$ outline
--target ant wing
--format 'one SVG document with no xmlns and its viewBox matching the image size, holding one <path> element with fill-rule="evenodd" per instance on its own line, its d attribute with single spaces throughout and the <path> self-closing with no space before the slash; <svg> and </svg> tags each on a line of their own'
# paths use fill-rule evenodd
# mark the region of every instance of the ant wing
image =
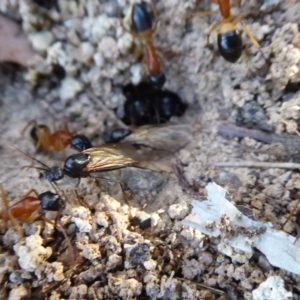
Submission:
<svg viewBox="0 0 300 300">
<path fill-rule="evenodd" d="M 130 135 L 124 138 L 121 142 L 126 142 L 135 145 L 139 146 L 139 145 L 148 147 L 153 148 L 157 150 L 163 150 L 173 152 L 177 151 L 182 148 L 186 145 L 191 141 L 192 136 L 191 134 L 192 130 L 191 126 L 184 124 L 172 124 L 168 124 L 152 125 L 148 125 L 142 126 L 137 129 Z"/>
<path fill-rule="evenodd" d="M 137 163 L 138 161 L 130 157 L 127 153 L 127 147 L 123 145 L 102 145 L 104 146 L 94 147 L 81 152 L 90 156 L 90 162 L 85 166 L 85 171 L 89 172 L 93 172 L 106 171 L 118 169 L 126 167 Z"/>
</svg>

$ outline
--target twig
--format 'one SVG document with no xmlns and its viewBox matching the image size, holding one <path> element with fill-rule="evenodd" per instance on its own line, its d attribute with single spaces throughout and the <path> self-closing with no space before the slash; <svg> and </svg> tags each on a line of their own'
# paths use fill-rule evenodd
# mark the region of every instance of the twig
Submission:
<svg viewBox="0 0 300 300">
<path fill-rule="evenodd" d="M 226 292 L 223 291 L 215 288 L 213 288 L 207 285 L 203 284 L 193 281 L 188 280 L 181 278 L 176 277 L 175 279 L 180 280 L 178 281 L 188 282 L 194 284 L 199 287 L 204 288 L 211 291 L 212 292 L 219 295 L 226 295 Z"/>
<path fill-rule="evenodd" d="M 249 137 L 258 141 L 270 144 L 270 143 L 275 142 L 277 142 L 275 134 L 266 133 L 266 132 L 259 130 L 249 129 L 242 127 L 240 127 L 234 124 L 227 122 L 223 122 L 218 125 L 217 129 L 217 133 L 223 136 L 229 137 L 231 138 L 235 137 L 242 138 Z"/>
<path fill-rule="evenodd" d="M 242 167 L 247 167 L 252 168 L 250 167 L 263 168 L 272 168 L 291 169 L 300 169 L 300 164 L 298 163 L 286 162 L 288 163 L 280 162 L 260 162 L 246 161 L 243 161 L 239 162 L 219 162 L 214 164 L 214 166 L 225 167 L 235 167 L 239 168 Z"/>
</svg>

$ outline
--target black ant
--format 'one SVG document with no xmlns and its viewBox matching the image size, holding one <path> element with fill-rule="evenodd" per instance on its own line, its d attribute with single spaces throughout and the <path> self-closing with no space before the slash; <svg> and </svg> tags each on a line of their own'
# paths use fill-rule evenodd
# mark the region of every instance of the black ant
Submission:
<svg viewBox="0 0 300 300">
<path fill-rule="evenodd" d="M 28 123 L 22 131 L 22 135 L 26 131 L 29 126 L 34 125 L 30 131 L 30 135 L 35 145 L 37 152 L 45 150 L 61 151 L 65 149 L 69 144 L 73 148 L 79 151 L 83 151 L 84 150 L 92 147 L 90 140 L 86 136 L 82 135 L 75 135 L 69 131 L 68 127 L 66 125 L 64 130 L 53 131 L 55 132 L 51 133 L 49 127 L 43 124 L 39 124 L 35 121 L 37 120 L 33 120 Z"/>
<path fill-rule="evenodd" d="M 206 16 L 214 14 L 219 11 L 221 14 L 221 19 L 212 25 L 207 35 L 207 45 L 210 45 L 209 38 L 213 31 L 218 30 L 218 46 L 220 53 L 223 57 L 223 58 L 229 62 L 234 63 L 240 58 L 243 49 L 243 45 L 241 37 L 237 29 L 236 24 L 240 23 L 244 31 L 247 35 L 255 47 L 259 50 L 261 54 L 264 58 L 266 60 L 264 55 L 258 42 L 247 27 L 241 18 L 237 16 L 231 15 L 230 10 L 232 6 L 240 5 L 241 0 L 236 0 L 234 4 L 230 5 L 230 0 L 212 0 L 210 1 L 219 5 L 219 10 L 213 11 L 207 11 L 195 13 L 191 16 Z"/>
<path fill-rule="evenodd" d="M 96 173 L 110 171 L 119 169 L 134 165 L 138 162 L 125 154 L 123 149 L 119 149 L 116 145 L 105 145 L 84 150 L 85 151 L 68 156 L 65 161 L 63 168 L 56 166 L 50 168 L 45 164 L 35 158 L 32 157 L 15 147 L 14 148 L 26 156 L 41 164 L 44 167 L 37 167 L 27 166 L 29 167 L 44 171 L 44 175 L 51 185 L 56 184 L 56 181 L 63 179 L 65 175 L 72 178 L 77 178 L 78 181 L 75 187 L 75 192 L 79 200 L 77 189 L 80 183 L 80 178 L 90 177 L 98 180 L 102 180 L 119 183 L 125 198 L 128 204 L 130 202 L 126 195 L 122 182 L 111 179 L 104 179 L 93 176 L 92 173 Z"/>
<path fill-rule="evenodd" d="M 126 98 L 124 106 L 125 115 L 123 121 L 125 124 L 138 126 L 143 125 L 165 123 L 173 116 L 181 116 L 185 112 L 186 106 L 178 95 L 171 91 L 158 89 L 149 82 L 141 82 L 137 85 L 129 84 L 123 87 L 123 93 Z"/>
<path fill-rule="evenodd" d="M 160 62 L 154 46 L 153 44 L 152 37 L 157 27 L 157 12 L 153 0 L 151 0 L 151 7 L 154 14 L 155 20 L 154 25 L 152 15 L 147 9 L 147 5 L 144 3 L 136 3 L 132 6 L 131 15 L 131 29 L 129 30 L 123 26 L 122 21 L 121 23 L 124 29 L 135 37 L 143 41 L 144 45 L 144 59 L 149 71 L 150 77 L 150 81 L 155 85 L 159 87 L 163 86 L 166 80 L 166 78 L 164 74 L 161 70 Z"/>
<path fill-rule="evenodd" d="M 158 150 L 163 150 L 167 151 L 174 152 L 182 148 L 188 144 L 192 139 L 191 135 L 192 127 L 188 125 L 184 124 L 175 124 L 167 123 L 165 124 L 147 125 L 141 126 L 133 130 L 125 129 L 121 128 L 113 130 L 110 135 L 110 140 L 113 140 L 115 142 L 123 142 L 128 143 L 134 146 L 139 148 L 141 146 L 147 147 Z"/>
</svg>

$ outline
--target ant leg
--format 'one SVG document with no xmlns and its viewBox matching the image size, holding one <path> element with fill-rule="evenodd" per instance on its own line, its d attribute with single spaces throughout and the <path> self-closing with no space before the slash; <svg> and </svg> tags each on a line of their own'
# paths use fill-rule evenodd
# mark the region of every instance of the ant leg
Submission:
<svg viewBox="0 0 300 300">
<path fill-rule="evenodd" d="M 207 39 L 206 46 L 209 47 L 210 45 L 209 40 L 210 36 L 223 22 L 223 20 L 218 20 L 220 21 L 215 22 L 212 26 L 207 34 Z"/>
<path fill-rule="evenodd" d="M 123 22 L 123 20 L 121 16 L 119 16 L 119 18 L 120 24 L 123 30 L 128 33 L 132 35 L 133 37 L 138 38 L 139 38 L 139 35 L 134 32 L 126 27 Z"/>
<path fill-rule="evenodd" d="M 258 42 L 252 34 L 242 19 L 238 17 L 235 17 L 232 22 L 235 24 L 241 23 L 239 24 L 241 24 L 244 31 L 248 37 L 251 41 L 252 43 L 260 52 L 265 61 L 269 62 L 268 61 L 264 55 Z"/>
<path fill-rule="evenodd" d="M 140 77 L 142 78 L 146 77 L 146 74 L 149 74 L 149 70 L 147 66 L 148 66 L 148 62 L 146 54 L 145 56 L 144 54 L 141 62 L 140 69 L 139 74 L 140 72 Z"/>
<path fill-rule="evenodd" d="M 58 191 L 62 194 L 65 199 L 66 197 L 64 191 L 60 188 L 59 187 L 56 182 L 48 181 L 53 189 L 55 190 L 56 194 L 60 195 L 59 194 Z"/>
<path fill-rule="evenodd" d="M 280 122 L 287 126 L 288 127 L 290 127 L 299 137 L 300 135 L 299 131 L 293 126 L 293 125 L 286 121 L 282 119 L 281 121 L 280 119 Z"/>
<path fill-rule="evenodd" d="M 282 226 L 281 228 L 282 230 L 287 223 L 293 216 L 298 207 L 300 203 L 300 198 L 297 203 L 289 215 L 287 219 Z"/>
<path fill-rule="evenodd" d="M 64 126 L 64 130 L 68 131 L 69 133 L 70 131 L 67 123 L 65 121 Z"/>
<path fill-rule="evenodd" d="M 51 220 L 42 215 L 38 216 L 45 222 L 50 224 L 54 226 L 59 230 L 61 231 L 67 243 L 70 253 L 72 264 L 70 265 L 74 265 L 75 263 L 75 256 L 72 245 L 70 239 L 67 234 L 65 230 L 60 224 L 56 224 L 56 221 L 55 223 Z"/>
<path fill-rule="evenodd" d="M 31 223 L 33 222 L 41 216 L 39 215 L 31 216 L 31 214 L 25 214 L 27 215 L 23 215 L 19 217 L 19 220 L 23 223 Z"/>
<path fill-rule="evenodd" d="M 131 206 L 130 200 L 127 195 L 125 191 L 124 187 L 121 181 L 112 179 L 102 178 L 97 177 L 90 175 L 90 177 L 96 179 L 94 180 L 103 181 L 117 183 L 120 185 L 123 195 L 125 199 L 126 203 L 129 207 L 131 210 L 132 204 Z"/>
<path fill-rule="evenodd" d="M 12 223 L 15 229 L 18 233 L 21 238 L 23 237 L 23 232 L 22 232 L 20 227 L 12 213 L 10 209 L 9 208 L 8 200 L 4 189 L 3 188 L 2 184 L 0 184 L 1 193 L 3 204 L 5 208 L 6 210 L 7 208 L 7 214 L 8 212 L 9 219 Z M 31 189 L 30 194 L 32 191 Z M 6 222 L 5 223 L 6 225 Z"/>
<path fill-rule="evenodd" d="M 156 31 L 158 22 L 158 13 L 155 5 L 154 0 L 150 0 L 151 9 L 152 9 L 154 16 L 154 20 L 155 18 L 153 28 L 151 30 L 151 35 Z"/>
<path fill-rule="evenodd" d="M 90 209 L 89 207 L 79 195 L 78 192 L 78 187 L 81 181 L 81 178 L 78 178 L 78 181 L 74 188 L 75 194 L 79 203 L 85 207 L 89 209 Z"/>
<path fill-rule="evenodd" d="M 154 15 L 154 18 L 157 19 L 158 17 L 158 13 L 155 5 L 154 0 L 150 0 L 150 5 Z"/>
<path fill-rule="evenodd" d="M 2 185 L 3 184 L 0 184 L 1 194 L 3 204 L 5 209 L 7 209 L 9 207 L 7 197 L 4 189 Z"/>
<path fill-rule="evenodd" d="M 38 197 L 39 195 L 35 189 L 32 189 L 28 191 L 23 197 L 23 199 L 28 197 L 29 195 L 33 193 L 38 199 Z"/>
<path fill-rule="evenodd" d="M 236 6 L 240 7 L 241 5 L 241 0 L 237 0 L 233 1 L 233 3 L 231 5 L 231 7 L 236 7 Z"/>
<path fill-rule="evenodd" d="M 24 237 L 23 231 L 22 230 L 20 226 L 15 218 L 12 213 L 10 209 L 8 209 L 8 213 L 10 221 L 11 221 L 13 226 L 17 232 L 20 238 Z"/>
<path fill-rule="evenodd" d="M 209 16 L 215 14 L 219 12 L 219 10 L 216 10 L 212 11 L 204 11 L 193 13 L 191 14 L 189 18 L 192 18 L 197 16 L 201 16 L 201 17 L 205 16 Z"/>
<path fill-rule="evenodd" d="M 7 197 L 4 189 L 3 188 L 2 184 L 0 184 L 1 193 L 1 197 L 3 204 L 4 208 L 7 209 L 8 209 L 9 206 L 8 203 Z M 5 225 L 4 227 L 0 227 L 0 230 L 2 230 L 7 227 L 7 222 L 5 221 L 3 221 Z M 1 211 L 0 214 L 0 220 L 2 217 L 2 212 L 4 211 Z"/>
<path fill-rule="evenodd" d="M 37 129 L 38 125 L 36 120 L 31 120 L 31 122 L 30 120 L 22 130 L 21 133 L 22 137 L 23 136 L 25 132 L 28 128 L 29 126 L 34 125 Z"/>
<path fill-rule="evenodd" d="M 87 208 L 89 208 L 89 207 L 83 200 L 79 195 L 78 192 L 77 188 L 74 188 L 74 191 L 78 201 L 80 204 Z"/>
</svg>

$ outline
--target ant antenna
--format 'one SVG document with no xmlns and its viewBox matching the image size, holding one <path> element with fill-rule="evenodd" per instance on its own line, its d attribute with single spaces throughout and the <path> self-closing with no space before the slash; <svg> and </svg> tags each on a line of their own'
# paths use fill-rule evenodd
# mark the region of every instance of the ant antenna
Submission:
<svg viewBox="0 0 300 300">
<path fill-rule="evenodd" d="M 43 171 L 49 171 L 52 169 L 44 163 L 37 159 L 29 155 L 23 151 L 11 144 L 10 145 L 10 146 L 25 156 L 37 162 L 43 166 L 44 166 L 44 168 L 40 167 L 30 166 L 25 166 L 21 167 L 21 169 L 26 168 L 32 168 Z M 66 198 L 64 191 L 58 187 L 58 186 L 56 183 L 49 180 L 48 180 L 52 187 L 56 192 L 58 194 L 59 194 L 58 191 Z"/>
<path fill-rule="evenodd" d="M 37 162 L 43 166 L 45 167 L 45 169 L 36 167 L 32 167 L 33 168 L 34 168 L 46 171 L 51 169 L 50 168 L 50 167 L 46 165 L 46 164 L 35 158 L 24 152 L 18 148 L 11 144 L 9 145 L 16 150 L 21 153 L 25 156 Z M 30 167 L 32 166 L 24 166 L 26 167 Z"/>
</svg>

